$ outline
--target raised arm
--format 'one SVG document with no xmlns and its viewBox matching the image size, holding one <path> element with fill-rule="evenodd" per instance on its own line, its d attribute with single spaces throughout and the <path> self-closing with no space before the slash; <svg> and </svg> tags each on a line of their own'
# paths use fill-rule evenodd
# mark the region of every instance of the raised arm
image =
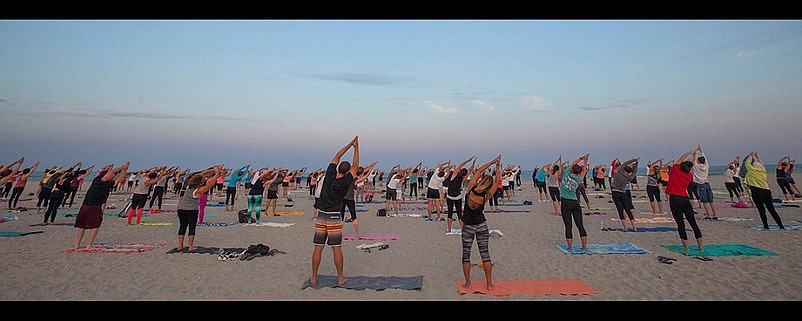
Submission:
<svg viewBox="0 0 802 321">
<path fill-rule="evenodd" d="M 357 172 L 359 165 L 360 158 L 359 157 L 359 149 L 358 136 L 355 136 L 353 140 L 351 145 L 352 145 L 354 149 L 353 154 L 353 161 L 351 165 L 350 171 L 351 175 L 355 178 L 357 176 Z"/>
<path fill-rule="evenodd" d="M 350 148 L 354 146 L 354 142 L 358 139 L 355 136 L 351 141 L 340 149 L 335 155 L 332 159 L 330 163 L 338 164 L 340 163 L 340 159 Z"/>
<path fill-rule="evenodd" d="M 480 177 L 481 176 L 483 175 L 484 171 L 492 165 L 497 163 L 500 162 L 501 156 L 502 155 L 498 155 L 497 157 L 485 164 L 476 169 L 476 170 L 472 176 L 471 174 L 471 179 L 469 182 L 468 186 L 468 190 L 474 186 Z M 499 171 L 497 169 L 497 174 L 500 175 Z"/>
<path fill-rule="evenodd" d="M 790 162 L 790 156 L 785 156 L 781 158 L 780 158 L 778 162 L 776 167 L 779 168 L 783 169 L 786 167 L 783 164 L 787 158 Z"/>
<path fill-rule="evenodd" d="M 476 157 L 474 156 L 472 156 L 469 158 L 457 165 L 457 167 L 451 172 L 450 179 L 454 179 L 454 178 L 457 174 L 464 166 L 469 161 L 470 161 Z"/>
<path fill-rule="evenodd" d="M 502 178 L 502 169 L 503 169 L 501 161 L 501 155 L 499 155 L 496 160 L 495 165 L 495 173 L 494 182 L 490 187 L 486 195 L 493 195 L 497 191 L 499 183 L 501 182 Z"/>
<path fill-rule="evenodd" d="M 686 152 L 678 158 L 675 162 L 677 164 L 684 162 L 691 154 L 696 154 L 694 153 L 698 150 L 696 149 L 694 149 Z"/>
<path fill-rule="evenodd" d="M 217 166 L 213 168 L 214 175 L 206 179 L 206 180 L 205 184 L 199 187 L 195 192 L 197 195 L 203 194 L 207 192 L 215 185 L 218 178 L 222 175 L 223 175 L 223 168 L 222 164 Z"/>
</svg>

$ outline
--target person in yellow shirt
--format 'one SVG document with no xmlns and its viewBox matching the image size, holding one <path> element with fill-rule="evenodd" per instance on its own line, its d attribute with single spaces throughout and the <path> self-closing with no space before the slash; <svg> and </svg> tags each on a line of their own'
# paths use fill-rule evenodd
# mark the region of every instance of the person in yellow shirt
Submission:
<svg viewBox="0 0 802 321">
<path fill-rule="evenodd" d="M 785 229 L 780 217 L 774 207 L 773 202 L 773 198 L 767 182 L 767 176 L 766 169 L 755 150 L 746 156 L 744 165 L 747 171 L 745 179 L 745 183 L 750 189 L 752 199 L 758 210 L 764 228 L 769 229 L 766 213 L 766 208 L 780 229 Z"/>
</svg>

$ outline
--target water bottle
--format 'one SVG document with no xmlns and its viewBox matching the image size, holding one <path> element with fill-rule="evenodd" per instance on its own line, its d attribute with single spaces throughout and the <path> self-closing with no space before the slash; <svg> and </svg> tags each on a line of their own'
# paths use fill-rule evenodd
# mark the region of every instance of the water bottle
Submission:
<svg viewBox="0 0 802 321">
<path fill-rule="evenodd" d="M 600 223 L 600 229 L 603 230 L 604 230 L 604 225 L 602 220 Z"/>
</svg>

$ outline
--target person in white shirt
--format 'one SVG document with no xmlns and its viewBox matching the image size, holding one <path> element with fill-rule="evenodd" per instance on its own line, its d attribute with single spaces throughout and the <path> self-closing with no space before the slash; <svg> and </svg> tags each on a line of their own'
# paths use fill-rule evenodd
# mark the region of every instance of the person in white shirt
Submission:
<svg viewBox="0 0 802 321">
<path fill-rule="evenodd" d="M 715 207 L 713 205 L 713 192 L 710 184 L 708 180 L 709 168 L 704 154 L 701 149 L 700 145 L 697 145 L 697 149 L 694 153 L 692 173 L 693 175 L 692 180 L 696 185 L 699 200 L 704 208 L 705 212 L 705 217 L 702 219 L 713 220 L 718 220 Z M 700 155 L 696 155 L 697 151 Z"/>
<path fill-rule="evenodd" d="M 402 182 L 408 174 L 403 170 L 399 170 L 399 171 L 392 175 L 393 175 L 387 184 L 385 199 L 386 199 L 385 206 L 385 211 L 387 216 L 391 216 L 389 212 L 390 203 L 392 202 L 395 214 L 395 216 L 398 216 L 401 201 L 399 197 L 399 193 L 403 194 L 402 193 Z"/>
<path fill-rule="evenodd" d="M 441 192 L 443 189 L 443 182 L 445 179 L 445 175 L 446 171 L 443 166 L 446 166 L 450 162 L 446 162 L 437 166 L 427 186 L 427 194 L 426 192 L 428 207 L 428 214 L 430 215 L 436 211 L 437 221 L 441 220 L 441 216 L 443 205 L 441 202 Z"/>
</svg>

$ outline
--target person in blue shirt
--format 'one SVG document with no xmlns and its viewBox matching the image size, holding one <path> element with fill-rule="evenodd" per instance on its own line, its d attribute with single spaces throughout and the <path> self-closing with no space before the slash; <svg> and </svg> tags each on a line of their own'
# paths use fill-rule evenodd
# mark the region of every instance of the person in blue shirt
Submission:
<svg viewBox="0 0 802 321">
<path fill-rule="evenodd" d="M 229 177 L 226 192 L 226 196 L 225 207 L 224 211 L 234 211 L 234 204 L 238 183 L 240 181 L 247 175 L 250 164 L 249 164 L 242 167 L 236 171 L 233 171 Z"/>
</svg>

